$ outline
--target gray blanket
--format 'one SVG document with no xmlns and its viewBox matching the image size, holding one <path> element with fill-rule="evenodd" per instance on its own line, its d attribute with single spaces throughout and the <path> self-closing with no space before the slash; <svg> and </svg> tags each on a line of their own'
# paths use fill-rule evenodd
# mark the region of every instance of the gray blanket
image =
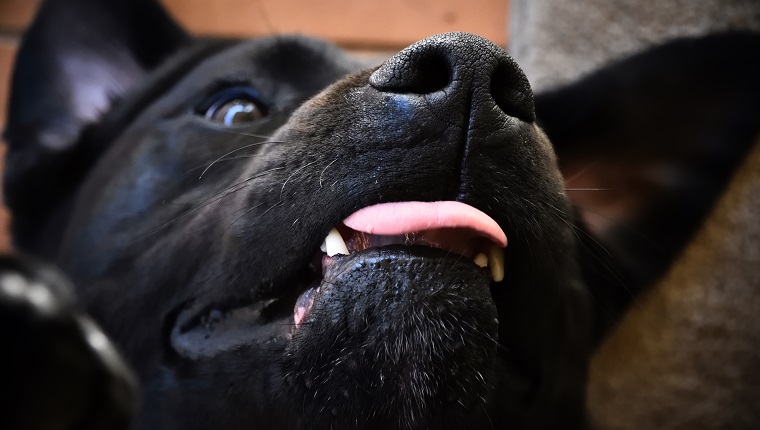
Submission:
<svg viewBox="0 0 760 430">
<path fill-rule="evenodd" d="M 656 287 L 639 298 L 598 351 L 592 363 L 588 393 L 588 407 L 592 422 L 601 429 L 756 429 L 760 420 L 760 214 L 760 143 L 759 139 L 706 222 L 683 254 Z M 652 45 L 681 36 L 701 35 L 732 29 L 760 30 L 760 0 L 667 1 L 647 0 L 561 0 L 514 0 L 512 4 L 510 51 L 525 70 L 535 89 L 539 92 L 569 83 L 609 62 L 643 50 Z"/>
</svg>

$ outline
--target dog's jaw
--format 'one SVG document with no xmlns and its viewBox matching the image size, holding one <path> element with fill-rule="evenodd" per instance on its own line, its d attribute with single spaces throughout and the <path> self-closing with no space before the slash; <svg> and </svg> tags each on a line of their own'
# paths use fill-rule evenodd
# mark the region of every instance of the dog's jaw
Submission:
<svg viewBox="0 0 760 430">
<path fill-rule="evenodd" d="M 426 248 L 404 246 L 369 249 L 343 258 L 328 268 L 320 284 L 310 298 L 313 302 L 307 319 L 294 333 L 285 357 L 286 380 L 298 399 L 315 399 L 306 403 L 305 418 L 315 428 L 344 427 L 354 423 L 366 428 L 439 428 L 443 426 L 462 427 L 478 422 L 492 393 L 497 351 L 498 321 L 496 309 L 490 294 L 490 277 L 471 262 Z M 316 395 L 324 390 L 337 394 L 333 396 Z"/>
</svg>

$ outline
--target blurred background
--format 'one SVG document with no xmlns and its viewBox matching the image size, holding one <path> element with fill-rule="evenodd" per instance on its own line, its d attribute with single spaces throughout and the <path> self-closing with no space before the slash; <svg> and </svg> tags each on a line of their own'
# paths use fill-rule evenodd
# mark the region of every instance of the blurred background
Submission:
<svg viewBox="0 0 760 430">
<path fill-rule="evenodd" d="M 173 16 L 193 34 L 231 37 L 244 37 L 275 33 L 303 33 L 327 39 L 362 56 L 383 58 L 416 41 L 433 34 L 458 30 L 476 33 L 503 46 L 507 44 L 509 0 L 472 0 L 465 2 L 454 0 L 289 0 L 164 0 L 163 2 Z M 31 20 L 39 4 L 40 0 L 0 0 L 0 131 L 4 128 L 9 84 L 13 59 L 24 30 Z M 7 213 L 3 209 L 0 213 L 0 252 L 9 250 Z M 5 147 L 0 147 L 0 164 Z"/>
</svg>

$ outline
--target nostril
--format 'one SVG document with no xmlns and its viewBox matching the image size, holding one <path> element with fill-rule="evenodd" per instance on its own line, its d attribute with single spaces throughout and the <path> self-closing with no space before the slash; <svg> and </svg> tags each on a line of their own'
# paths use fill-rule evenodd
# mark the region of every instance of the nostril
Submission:
<svg viewBox="0 0 760 430">
<path fill-rule="evenodd" d="M 530 122 L 535 120 L 535 116 L 532 92 L 527 82 L 522 74 L 517 74 L 513 65 L 501 62 L 495 69 L 491 79 L 490 89 L 491 95 L 495 103 L 505 114 Z"/>
<path fill-rule="evenodd" d="M 416 82 L 410 82 L 408 86 L 409 92 L 421 94 L 428 94 L 445 88 L 449 83 L 451 79 L 450 67 L 446 58 L 440 55 L 434 53 L 430 53 L 419 61 L 417 65 L 418 73 Z"/>
<path fill-rule="evenodd" d="M 442 54 L 432 51 L 411 51 L 393 58 L 370 77 L 370 84 L 378 90 L 387 92 L 402 93 L 428 94 L 447 88 L 452 78 L 451 66 L 448 59 Z"/>
<path fill-rule="evenodd" d="M 453 109 L 457 106 L 469 103 L 473 107 L 484 106 L 484 103 L 495 103 L 504 114 L 529 122 L 535 121 L 533 95 L 527 78 L 511 57 L 499 47 L 480 37 L 465 33 L 446 33 L 422 40 L 406 48 L 388 60 L 370 75 L 369 84 L 378 91 L 390 93 L 426 95 L 446 89 L 444 96 L 426 101 L 429 107 Z"/>
</svg>

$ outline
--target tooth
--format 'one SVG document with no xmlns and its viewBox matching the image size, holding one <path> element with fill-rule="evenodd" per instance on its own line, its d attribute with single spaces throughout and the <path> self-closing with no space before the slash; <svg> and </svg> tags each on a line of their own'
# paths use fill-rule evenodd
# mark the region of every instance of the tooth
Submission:
<svg viewBox="0 0 760 430">
<path fill-rule="evenodd" d="M 320 247 L 321 250 L 331 257 L 337 254 L 350 255 L 344 241 L 337 229 L 333 228 L 329 233 Z"/>
<path fill-rule="evenodd" d="M 496 282 L 501 282 L 504 278 L 504 250 L 496 245 L 492 245 L 488 252 L 488 265 L 491 273 L 492 279 Z"/>
<path fill-rule="evenodd" d="M 484 253 L 480 253 L 476 255 L 474 259 L 474 263 L 478 265 L 479 267 L 484 268 L 488 266 L 488 258 Z"/>
</svg>

